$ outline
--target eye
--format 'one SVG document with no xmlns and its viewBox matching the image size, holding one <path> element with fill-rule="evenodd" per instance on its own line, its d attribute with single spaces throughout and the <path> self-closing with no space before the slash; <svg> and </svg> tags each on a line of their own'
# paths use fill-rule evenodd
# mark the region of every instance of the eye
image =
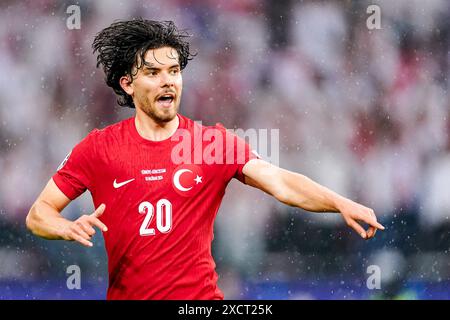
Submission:
<svg viewBox="0 0 450 320">
<path fill-rule="evenodd" d="M 170 72 L 171 75 L 176 75 L 180 72 L 179 69 L 172 69 Z"/>
<path fill-rule="evenodd" d="M 144 70 L 145 75 L 150 76 L 157 76 L 158 74 L 158 70 L 154 69 L 148 69 Z"/>
</svg>

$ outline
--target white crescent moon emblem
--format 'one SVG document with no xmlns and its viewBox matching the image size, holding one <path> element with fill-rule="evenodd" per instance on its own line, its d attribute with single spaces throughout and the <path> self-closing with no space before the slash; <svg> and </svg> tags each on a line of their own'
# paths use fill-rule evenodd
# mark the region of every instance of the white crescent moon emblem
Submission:
<svg viewBox="0 0 450 320">
<path fill-rule="evenodd" d="M 192 171 L 188 169 L 181 169 L 177 171 L 174 176 L 173 179 L 174 186 L 179 190 L 182 191 L 188 191 L 192 189 L 192 187 L 186 188 L 181 185 L 179 180 L 182 174 L 186 172 L 188 172 L 192 173 Z"/>
</svg>

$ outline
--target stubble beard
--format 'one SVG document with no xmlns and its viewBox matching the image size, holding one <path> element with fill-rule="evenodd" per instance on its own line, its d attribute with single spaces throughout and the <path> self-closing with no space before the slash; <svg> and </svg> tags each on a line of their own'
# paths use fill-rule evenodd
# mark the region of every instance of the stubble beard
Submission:
<svg viewBox="0 0 450 320">
<path fill-rule="evenodd" d="M 158 102 L 151 103 L 151 102 L 147 100 L 144 105 L 142 109 L 146 115 L 147 115 L 153 120 L 157 123 L 165 123 L 169 122 L 175 118 L 178 112 L 179 107 L 179 103 L 178 101 L 174 101 L 175 108 L 174 109 L 166 110 L 165 112 L 157 109 L 156 104 Z"/>
</svg>

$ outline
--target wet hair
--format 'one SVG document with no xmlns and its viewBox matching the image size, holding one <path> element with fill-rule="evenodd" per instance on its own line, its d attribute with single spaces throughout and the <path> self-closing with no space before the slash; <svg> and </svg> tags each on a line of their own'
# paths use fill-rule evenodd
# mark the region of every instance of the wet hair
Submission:
<svg viewBox="0 0 450 320">
<path fill-rule="evenodd" d="M 98 52 L 97 61 L 97 68 L 101 65 L 106 76 L 105 80 L 107 85 L 112 88 L 118 97 L 117 101 L 120 106 L 126 106 L 131 108 L 135 108 L 132 97 L 125 92 L 120 85 L 119 81 L 122 76 L 129 75 L 132 81 L 137 72 L 144 64 L 147 65 L 144 58 L 147 51 L 151 49 L 156 49 L 167 46 L 176 50 L 178 54 L 178 58 L 181 71 L 185 68 L 188 62 L 195 56 L 189 52 L 188 32 L 178 29 L 172 21 L 160 21 L 146 20 L 139 18 L 133 20 L 113 22 L 109 27 L 102 30 L 96 35 L 92 45 L 93 53 Z"/>
</svg>

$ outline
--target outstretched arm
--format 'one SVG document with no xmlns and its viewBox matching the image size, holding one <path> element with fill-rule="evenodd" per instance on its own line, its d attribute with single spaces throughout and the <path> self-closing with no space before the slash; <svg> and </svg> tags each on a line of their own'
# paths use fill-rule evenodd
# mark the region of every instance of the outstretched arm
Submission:
<svg viewBox="0 0 450 320">
<path fill-rule="evenodd" d="M 250 161 L 244 166 L 243 171 L 245 178 L 245 183 L 262 190 L 267 193 L 275 197 L 279 201 L 288 205 L 298 207 L 308 211 L 319 212 L 339 212 L 348 226 L 354 229 L 362 238 L 367 239 L 372 238 L 375 234 L 377 229 L 384 230 L 384 228 L 377 220 L 373 210 L 346 198 L 315 182 L 303 175 L 280 168 L 260 159 L 255 159 Z M 367 231 L 357 222 L 362 221 L 370 226 Z"/>
</svg>

